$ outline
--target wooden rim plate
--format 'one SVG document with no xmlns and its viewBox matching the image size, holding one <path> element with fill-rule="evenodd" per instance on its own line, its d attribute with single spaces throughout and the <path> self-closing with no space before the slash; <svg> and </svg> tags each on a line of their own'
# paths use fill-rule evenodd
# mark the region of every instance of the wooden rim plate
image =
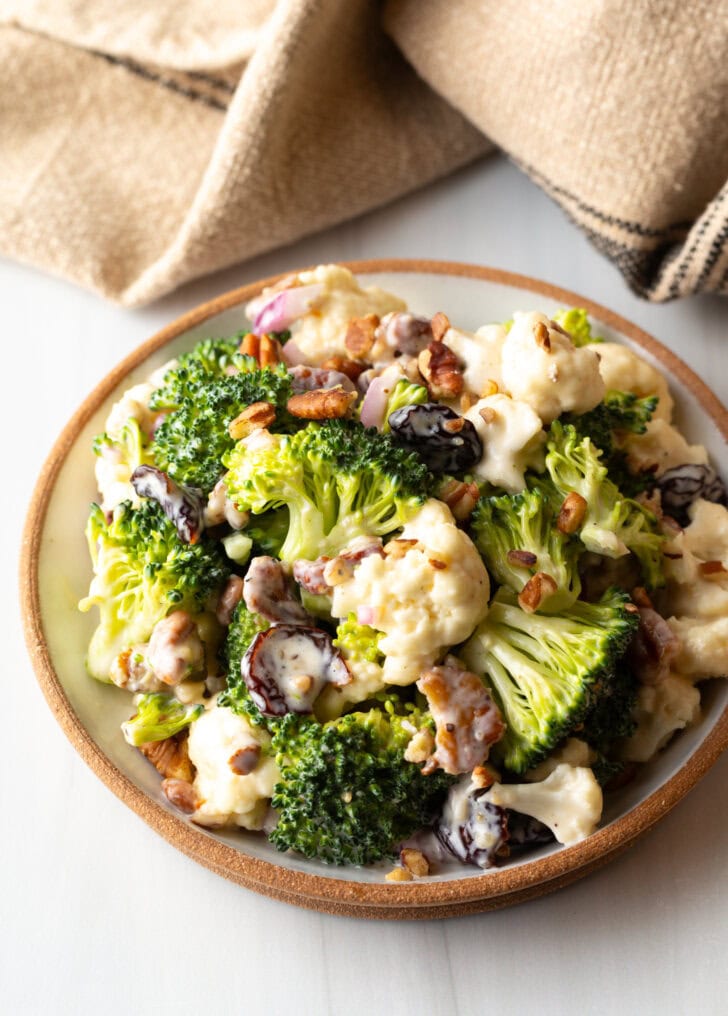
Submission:
<svg viewBox="0 0 728 1016">
<path fill-rule="evenodd" d="M 58 722 L 82 758 L 120 799 L 174 846 L 213 871 L 259 893 L 305 907 L 342 915 L 397 919 L 442 917 L 495 909 L 536 897 L 572 882 L 606 863 L 648 830 L 680 800 L 711 767 L 728 744 L 728 698 L 724 681 L 711 682 L 708 707 L 700 729 L 677 737 L 678 749 L 661 753 L 636 802 L 628 803 L 598 831 L 574 847 L 556 848 L 484 874 L 471 867 L 454 876 L 404 883 L 365 880 L 361 872 L 336 869 L 276 854 L 275 860 L 249 852 L 250 835 L 221 836 L 195 826 L 148 790 L 128 767 L 114 758 L 106 740 L 89 732 L 90 721 L 79 716 L 81 699 L 68 678 L 74 667 L 59 648 L 66 644 L 58 633 L 59 626 L 70 624 L 72 596 L 62 598 L 65 619 L 59 615 L 58 596 L 50 593 L 43 555 L 60 553 L 49 524 L 49 509 L 70 466 L 69 457 L 78 448 L 82 434 L 127 378 L 174 341 L 190 336 L 189 344 L 201 337 L 200 328 L 221 315 L 239 308 L 238 328 L 245 324 L 243 305 L 279 275 L 231 291 L 190 311 L 142 344 L 107 375 L 88 396 L 61 433 L 43 467 L 32 498 L 24 530 L 20 567 L 20 589 L 27 644 L 41 689 Z M 658 363 L 668 376 L 679 402 L 711 433 L 698 435 L 725 470 L 728 413 L 716 397 L 686 364 L 638 327 L 611 311 L 576 294 L 527 277 L 498 270 L 455 263 L 392 259 L 346 263 L 354 272 L 400 292 L 406 284 L 426 281 L 436 300 L 438 287 L 458 287 L 483 308 L 480 322 L 459 322 L 457 305 L 439 306 L 466 328 L 499 318 L 490 309 L 489 293 L 508 293 L 511 311 L 526 302 L 585 307 L 592 317 Z M 89 448 L 88 471 L 91 483 L 92 464 Z"/>
</svg>

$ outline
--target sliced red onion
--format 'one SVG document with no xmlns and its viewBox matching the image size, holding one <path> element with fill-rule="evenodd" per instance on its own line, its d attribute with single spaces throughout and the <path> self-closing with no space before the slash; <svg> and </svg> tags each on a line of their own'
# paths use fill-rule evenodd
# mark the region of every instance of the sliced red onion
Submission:
<svg viewBox="0 0 728 1016">
<path fill-rule="evenodd" d="M 295 342 L 291 339 L 284 344 L 281 351 L 285 364 L 290 367 L 293 367 L 305 364 L 307 359 L 306 355 L 302 352 Z"/>
<path fill-rule="evenodd" d="M 389 394 L 387 381 L 380 375 L 372 380 L 363 398 L 360 416 L 360 422 L 366 427 L 375 427 L 381 430 L 388 401 Z"/>
<path fill-rule="evenodd" d="M 262 295 L 249 303 L 246 308 L 246 313 L 253 323 L 254 330 L 259 333 L 285 330 L 296 320 L 308 312 L 316 301 L 324 293 L 324 286 L 321 282 L 297 287 Z"/>
<path fill-rule="evenodd" d="M 376 618 L 376 608 L 366 605 L 359 605 L 356 612 L 357 622 L 361 625 L 373 626 Z"/>
</svg>

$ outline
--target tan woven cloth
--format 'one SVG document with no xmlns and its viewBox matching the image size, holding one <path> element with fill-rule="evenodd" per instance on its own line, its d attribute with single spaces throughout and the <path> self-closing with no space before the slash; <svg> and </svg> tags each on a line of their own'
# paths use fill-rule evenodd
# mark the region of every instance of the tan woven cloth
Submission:
<svg viewBox="0 0 728 1016">
<path fill-rule="evenodd" d="M 0 253 L 39 266 L 129 305 L 149 301 L 185 282 L 383 204 L 500 146 L 563 206 L 638 291 L 659 300 L 702 290 L 728 292 L 728 9 L 724 0 L 553 0 L 391 0 L 384 8 L 372 0 L 141 0 L 0 0 Z"/>
</svg>

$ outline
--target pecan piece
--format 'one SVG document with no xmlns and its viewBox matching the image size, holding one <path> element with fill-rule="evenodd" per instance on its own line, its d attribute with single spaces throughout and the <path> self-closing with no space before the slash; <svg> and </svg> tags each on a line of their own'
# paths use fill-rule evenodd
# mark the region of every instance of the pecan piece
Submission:
<svg viewBox="0 0 728 1016">
<path fill-rule="evenodd" d="M 413 876 L 420 877 L 428 876 L 430 870 L 428 860 L 422 852 L 413 848 L 402 848 L 400 852 L 400 859 L 404 869 L 408 870 Z"/>
<path fill-rule="evenodd" d="M 558 530 L 562 533 L 568 535 L 575 533 L 581 526 L 584 520 L 588 506 L 586 501 L 582 496 L 575 492 L 570 492 L 564 500 L 560 508 L 556 524 Z"/>
<path fill-rule="evenodd" d="M 228 431 L 231 438 L 236 441 L 246 437 L 255 430 L 269 427 L 275 419 L 277 409 L 270 403 L 262 401 L 253 403 L 240 413 L 228 426 Z"/>
<path fill-rule="evenodd" d="M 443 312 L 437 312 L 430 321 L 431 329 L 434 340 L 441 341 L 451 326 L 449 319 Z"/>
<path fill-rule="evenodd" d="M 433 399 L 452 398 L 460 395 L 463 391 L 464 383 L 459 361 L 454 352 L 441 341 L 433 341 L 418 355 L 418 366 L 421 373 L 427 382 L 430 394 Z"/>
<path fill-rule="evenodd" d="M 280 344 L 273 336 L 265 333 L 260 336 L 254 333 L 248 333 L 243 338 L 239 347 L 239 351 L 242 355 L 249 356 L 255 359 L 261 368 L 273 366 L 283 361 Z"/>
<path fill-rule="evenodd" d="M 161 741 L 149 742 L 139 745 L 139 750 L 163 777 L 190 782 L 194 776 L 194 769 L 189 757 L 187 746 L 187 739 L 186 735 L 176 735 Z"/>
<path fill-rule="evenodd" d="M 714 581 L 728 578 L 728 571 L 720 560 L 711 560 L 699 563 L 699 572 L 702 578 Z"/>
<path fill-rule="evenodd" d="M 251 744 L 237 750 L 228 760 L 228 764 L 233 773 L 237 775 L 248 775 L 255 769 L 258 764 L 261 753 L 261 746 L 256 744 Z"/>
<path fill-rule="evenodd" d="M 533 613 L 550 597 L 557 591 L 557 584 L 551 576 L 543 572 L 538 572 L 527 581 L 518 597 L 519 604 L 523 610 L 529 613 Z"/>
<path fill-rule="evenodd" d="M 538 559 L 536 555 L 531 552 L 519 549 L 513 549 L 508 551 L 506 556 L 508 563 L 516 567 L 533 568 L 537 563 Z"/>
<path fill-rule="evenodd" d="M 548 328 L 542 321 L 538 321 L 535 326 L 534 331 L 534 338 L 538 346 L 547 352 L 551 352 L 551 342 Z"/>
<path fill-rule="evenodd" d="M 321 389 L 305 392 L 292 396 L 288 401 L 287 406 L 288 410 L 292 415 L 302 419 L 317 420 L 341 418 L 347 414 L 357 398 L 356 392 L 347 392 L 340 387 L 329 389 Z"/>
<path fill-rule="evenodd" d="M 164 779 L 162 782 L 162 790 L 169 802 L 179 809 L 189 815 L 198 809 L 199 801 L 196 791 L 191 783 L 180 779 Z"/>
<path fill-rule="evenodd" d="M 472 513 L 479 498 L 479 491 L 476 483 L 467 483 L 453 479 L 443 486 L 439 492 L 438 496 L 450 509 L 455 519 L 459 521 L 466 521 Z"/>
<path fill-rule="evenodd" d="M 321 369 L 335 371 L 343 374 L 348 377 L 351 381 L 356 382 L 366 368 L 364 363 L 351 359 L 336 355 L 324 361 L 321 365 Z"/>
<path fill-rule="evenodd" d="M 346 348 L 354 359 L 364 360 L 375 342 L 375 331 L 379 323 L 379 317 L 374 314 L 368 314 L 361 318 L 356 318 L 349 321 L 344 341 Z"/>
</svg>

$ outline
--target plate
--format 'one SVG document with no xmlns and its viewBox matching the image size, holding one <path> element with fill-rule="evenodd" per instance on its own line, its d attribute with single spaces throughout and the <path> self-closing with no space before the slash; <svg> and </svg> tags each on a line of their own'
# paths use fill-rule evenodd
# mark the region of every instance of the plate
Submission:
<svg viewBox="0 0 728 1016">
<path fill-rule="evenodd" d="M 656 823 L 700 780 L 728 744 L 728 682 L 714 680 L 703 686 L 701 722 L 682 733 L 626 787 L 608 798 L 601 828 L 585 840 L 568 848 L 552 844 L 500 868 L 483 872 L 458 865 L 421 881 L 389 884 L 382 879 L 385 868 L 341 869 L 279 852 L 261 836 L 243 832 L 212 832 L 196 826 L 170 807 L 160 793 L 158 773 L 123 741 L 118 724 L 129 715 L 129 698 L 87 676 L 82 662 L 96 618 L 76 611 L 77 601 L 86 593 L 91 572 L 83 530 L 90 502 L 95 498 L 91 438 L 101 431 L 111 405 L 127 387 L 146 378 L 150 372 L 203 337 L 230 335 L 246 325 L 244 305 L 275 277 L 232 291 L 193 310 L 141 345 L 101 381 L 67 424 L 46 461 L 34 492 L 24 532 L 20 579 L 27 643 L 42 691 L 61 726 L 81 756 L 114 793 L 169 842 L 206 867 L 257 892 L 312 909 L 353 916 L 400 919 L 444 917 L 499 908 L 553 891 L 603 865 Z M 668 376 L 677 407 L 677 423 L 690 440 L 705 444 L 718 470 L 728 476 L 728 413 L 704 383 L 677 357 L 633 324 L 585 298 L 529 278 L 487 268 L 442 262 L 387 260 L 348 263 L 365 284 L 377 284 L 402 296 L 415 311 L 430 315 L 441 309 L 466 330 L 510 317 L 514 309 L 551 311 L 564 306 L 585 306 L 605 337 L 634 347 Z"/>
</svg>

